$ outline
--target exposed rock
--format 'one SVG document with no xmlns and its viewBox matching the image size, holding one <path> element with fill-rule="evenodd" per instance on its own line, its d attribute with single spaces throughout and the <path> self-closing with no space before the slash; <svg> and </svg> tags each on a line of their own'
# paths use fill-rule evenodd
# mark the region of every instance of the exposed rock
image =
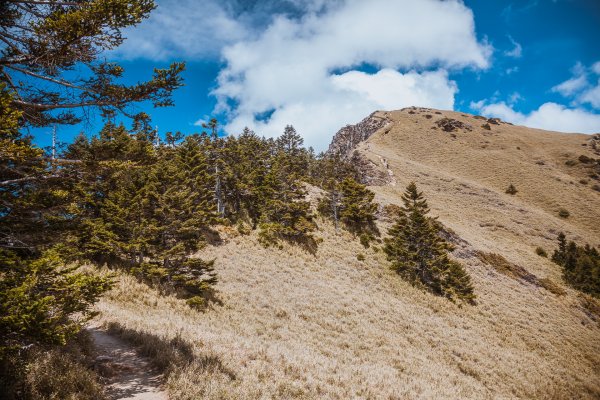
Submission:
<svg viewBox="0 0 600 400">
<path fill-rule="evenodd" d="M 469 131 L 472 131 L 473 127 L 469 124 L 467 124 L 457 120 L 445 117 L 435 122 L 435 124 L 443 130 L 447 132 L 453 132 L 462 129 Z"/>
<path fill-rule="evenodd" d="M 349 161 L 356 167 L 356 170 L 360 172 L 360 183 L 371 186 L 382 186 L 390 183 L 390 176 L 384 172 L 373 162 L 357 151 L 354 151 Z"/>
<path fill-rule="evenodd" d="M 499 125 L 501 121 L 502 122 L 499 118 L 490 118 L 487 120 L 489 124 Z"/>
<path fill-rule="evenodd" d="M 589 140 L 590 142 L 591 147 L 594 151 L 594 153 L 600 155 L 600 132 L 599 134 L 595 134 L 591 136 Z"/>
<path fill-rule="evenodd" d="M 356 146 L 363 141 L 390 122 L 389 119 L 374 112 L 357 124 L 353 125 L 348 125 L 341 129 L 335 134 L 331 143 L 326 153 L 327 155 L 339 154 L 345 158 L 351 157 Z"/>
</svg>

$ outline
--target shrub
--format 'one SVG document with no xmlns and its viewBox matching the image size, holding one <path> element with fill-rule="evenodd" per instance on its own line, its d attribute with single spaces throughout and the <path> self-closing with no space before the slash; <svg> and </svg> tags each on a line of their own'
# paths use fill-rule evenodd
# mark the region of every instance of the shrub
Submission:
<svg viewBox="0 0 600 400">
<path fill-rule="evenodd" d="M 570 215 L 569 211 L 563 208 L 561 208 L 560 210 L 559 208 L 558 215 L 559 217 L 565 219 L 569 217 Z"/>
<path fill-rule="evenodd" d="M 357 255 L 357 260 L 362 262 L 365 261 L 365 255 L 361 253 L 360 253 L 358 254 Z"/>
<path fill-rule="evenodd" d="M 481 127 L 486 130 L 491 130 L 491 125 L 488 123 L 484 124 Z"/>
<path fill-rule="evenodd" d="M 0 360 L 0 398 L 9 399 L 45 400 L 50 399 L 95 399 L 102 400 L 106 398 L 97 374 L 88 367 L 92 364 L 94 352 L 92 339 L 87 331 L 82 331 L 65 346 L 41 347 L 33 347 L 29 349 L 21 349 L 20 354 L 13 354 Z"/>
<path fill-rule="evenodd" d="M 532 274 L 524 268 L 516 264 L 510 262 L 500 254 L 481 251 L 477 252 L 477 257 L 483 262 L 493 267 L 497 271 L 515 279 L 521 279 L 533 284 L 538 284 L 538 280 L 536 276 Z"/>
<path fill-rule="evenodd" d="M 539 284 L 545 289 L 549 291 L 557 296 L 562 296 L 566 295 L 566 291 L 560 286 L 548 278 L 541 278 L 543 279 L 539 279 Z"/>
<path fill-rule="evenodd" d="M 548 256 L 546 251 L 541 247 L 537 247 L 535 251 L 537 255 L 541 256 L 546 258 Z"/>
<path fill-rule="evenodd" d="M 586 179 L 581 179 L 579 182 L 581 184 L 586 185 L 590 182 Z"/>
<path fill-rule="evenodd" d="M 565 163 L 565 165 L 570 166 L 574 166 L 578 163 L 577 162 L 576 160 L 567 160 Z"/>
<path fill-rule="evenodd" d="M 580 162 L 585 164 L 594 162 L 594 159 L 589 157 L 585 155 L 580 155 L 578 159 Z"/>
<path fill-rule="evenodd" d="M 595 183 L 592 187 L 593 190 L 600 192 L 600 185 L 596 184 Z"/>
<path fill-rule="evenodd" d="M 93 317 L 92 305 L 111 287 L 111 278 L 102 277 L 76 272 L 76 267 L 65 268 L 57 250 L 49 250 L 36 259 L 22 259 L 12 251 L 0 250 L 0 359 L 6 354 L 34 345 L 64 345 L 79 332 L 83 324 Z"/>
<path fill-rule="evenodd" d="M 376 238 L 371 234 L 367 233 L 362 233 L 359 237 L 360 242 L 365 248 L 369 248 L 370 246 L 370 242 Z"/>
<path fill-rule="evenodd" d="M 251 227 L 246 224 L 242 221 L 240 219 L 237 224 L 237 230 L 240 235 L 249 235 L 251 232 Z"/>
<path fill-rule="evenodd" d="M 509 194 L 510 195 L 515 195 L 518 191 L 513 184 L 510 184 L 506 190 L 505 193 Z"/>
<path fill-rule="evenodd" d="M 57 350 L 36 355 L 27 368 L 27 373 L 25 383 L 29 399 L 35 400 L 58 399 L 99 400 L 106 398 L 104 394 L 102 386 L 99 382 L 95 373 L 87 368 L 73 356 Z"/>
</svg>

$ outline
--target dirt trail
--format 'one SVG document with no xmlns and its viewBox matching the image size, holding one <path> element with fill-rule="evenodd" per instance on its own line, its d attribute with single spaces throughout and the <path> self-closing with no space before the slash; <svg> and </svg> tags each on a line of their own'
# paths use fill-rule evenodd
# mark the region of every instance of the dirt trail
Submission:
<svg viewBox="0 0 600 400">
<path fill-rule="evenodd" d="M 154 370 L 148 360 L 137 353 L 135 347 L 121 339 L 96 326 L 91 326 L 87 329 L 93 337 L 98 355 L 96 362 L 97 367 L 101 375 L 106 377 L 108 381 L 106 391 L 110 399 L 117 400 L 133 399 L 138 400 L 168 400 L 167 394 L 161 387 L 162 375 Z"/>
</svg>

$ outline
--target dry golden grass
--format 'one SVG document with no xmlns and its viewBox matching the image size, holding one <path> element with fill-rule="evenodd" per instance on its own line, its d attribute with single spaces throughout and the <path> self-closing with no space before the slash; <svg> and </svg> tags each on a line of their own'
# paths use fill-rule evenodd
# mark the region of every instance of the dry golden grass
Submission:
<svg viewBox="0 0 600 400">
<path fill-rule="evenodd" d="M 148 355 L 156 357 L 169 372 L 167 386 L 173 399 L 327 398 L 331 399 L 476 398 L 598 398 L 600 394 L 600 333 L 594 301 L 564 286 L 557 265 L 533 252 L 538 245 L 553 250 L 556 232 L 563 230 L 572 237 L 598 244 L 599 194 L 579 185 L 561 159 L 563 153 L 586 154 L 581 135 L 568 136 L 503 125 L 492 125 L 490 131 L 449 134 L 428 129 L 436 119 L 446 116 L 466 120 L 477 128 L 482 122 L 448 112 L 439 114 L 395 112 L 389 114 L 395 123 L 387 134 L 382 130 L 360 146 L 365 155 L 380 163 L 380 156 L 387 159 L 398 185 L 374 188 L 381 204 L 400 203 L 399 195 L 410 180 L 415 180 L 428 198 L 435 215 L 463 239 L 454 253 L 470 271 L 478 298 L 476 306 L 459 306 L 409 286 L 389 270 L 383 254 L 376 246 L 366 249 L 346 231 L 336 234 L 329 222 L 319 222 L 323 240 L 315 257 L 295 247 L 262 249 L 255 235 L 236 236 L 232 229 L 223 245 L 206 249 L 198 255 L 216 259 L 218 297 L 223 304 L 213 304 L 204 314 L 192 310 L 181 300 L 163 296 L 127 276 L 120 276 L 118 284 L 98 306 L 100 321 L 117 328 L 146 346 Z M 476 257 L 478 252 L 497 253 L 510 264 L 518 265 L 542 280 L 549 279 L 562 296 L 522 279 L 507 276 Z M 569 209 L 572 217 L 563 221 L 555 213 L 559 206 Z M 514 197 L 503 193 L 510 182 L 520 190 Z M 546 161 L 543 167 L 534 162 L 539 159 Z M 362 252 L 366 260 L 356 260 Z M 380 224 L 383 232 L 389 222 Z"/>
</svg>

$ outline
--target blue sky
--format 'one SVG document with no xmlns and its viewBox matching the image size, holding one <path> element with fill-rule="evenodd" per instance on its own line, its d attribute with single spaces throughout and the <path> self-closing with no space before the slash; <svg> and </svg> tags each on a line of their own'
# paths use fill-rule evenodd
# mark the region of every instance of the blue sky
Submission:
<svg viewBox="0 0 600 400">
<path fill-rule="evenodd" d="M 178 130 L 187 133 L 201 131 L 200 122 L 214 116 L 220 120 L 223 134 L 237 134 L 245 125 L 266 136 L 278 136 L 286 124 L 294 125 L 309 145 L 323 151 L 335 132 L 343 125 L 357 122 L 376 109 L 396 109 L 413 105 L 455 110 L 498 117 L 517 124 L 568 132 L 600 133 L 600 2 L 596 0 L 447 1 L 429 0 L 286 0 L 157 0 L 158 6 L 148 21 L 125 33 L 129 40 L 105 56 L 123 64 L 126 69 L 126 80 L 132 82 L 148 78 L 154 66 L 166 66 L 173 61 L 186 61 L 185 86 L 175 93 L 175 108 L 153 109 L 140 105 L 138 109 L 148 112 L 161 133 Z M 59 140 L 68 142 L 78 133 L 95 134 L 103 123 L 97 116 L 84 124 L 59 128 Z M 46 130 L 35 130 L 36 141 L 44 147 L 50 142 Z"/>
</svg>

